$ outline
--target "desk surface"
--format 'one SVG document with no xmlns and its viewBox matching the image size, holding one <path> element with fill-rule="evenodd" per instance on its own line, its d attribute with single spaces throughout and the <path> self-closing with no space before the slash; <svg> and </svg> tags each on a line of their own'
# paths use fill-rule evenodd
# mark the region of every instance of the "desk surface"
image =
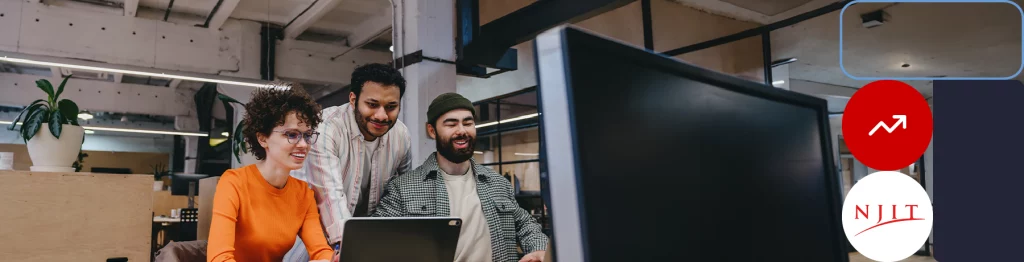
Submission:
<svg viewBox="0 0 1024 262">
<path fill-rule="evenodd" d="M 180 218 L 174 218 L 159 216 L 154 216 L 153 218 L 153 222 L 168 223 L 175 223 L 180 222 Z"/>
</svg>

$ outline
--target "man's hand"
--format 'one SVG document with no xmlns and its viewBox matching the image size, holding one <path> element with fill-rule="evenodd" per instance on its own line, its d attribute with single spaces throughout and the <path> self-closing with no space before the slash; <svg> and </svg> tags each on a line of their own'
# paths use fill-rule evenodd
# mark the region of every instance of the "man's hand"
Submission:
<svg viewBox="0 0 1024 262">
<path fill-rule="evenodd" d="M 544 256 L 545 258 L 545 252 L 547 251 L 536 251 L 525 255 L 519 262 L 543 262 Z"/>
</svg>

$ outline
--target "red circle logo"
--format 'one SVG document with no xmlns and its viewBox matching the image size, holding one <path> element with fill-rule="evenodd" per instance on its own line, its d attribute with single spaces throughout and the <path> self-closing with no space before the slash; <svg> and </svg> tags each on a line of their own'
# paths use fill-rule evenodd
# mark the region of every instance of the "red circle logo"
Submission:
<svg viewBox="0 0 1024 262">
<path fill-rule="evenodd" d="M 844 110 L 842 124 L 842 133 L 847 146 L 855 158 L 868 167 L 882 171 L 894 171 L 908 166 L 918 160 L 926 150 L 932 137 L 933 120 L 931 111 L 924 97 L 914 88 L 902 82 L 893 80 L 880 80 L 868 84 L 858 90 L 848 102 Z"/>
</svg>

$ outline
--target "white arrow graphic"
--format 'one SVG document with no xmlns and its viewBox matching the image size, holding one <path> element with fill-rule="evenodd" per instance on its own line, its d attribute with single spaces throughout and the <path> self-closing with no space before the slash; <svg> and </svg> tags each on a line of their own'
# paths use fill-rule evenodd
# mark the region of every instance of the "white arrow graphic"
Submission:
<svg viewBox="0 0 1024 262">
<path fill-rule="evenodd" d="M 902 128 L 906 130 L 906 115 L 893 115 L 893 119 L 898 119 L 898 121 L 893 125 L 891 127 L 886 125 L 883 120 L 881 121 L 869 132 L 869 136 L 872 136 L 880 127 L 884 127 L 885 130 L 889 133 L 891 133 L 898 127 L 902 124 Z"/>
</svg>

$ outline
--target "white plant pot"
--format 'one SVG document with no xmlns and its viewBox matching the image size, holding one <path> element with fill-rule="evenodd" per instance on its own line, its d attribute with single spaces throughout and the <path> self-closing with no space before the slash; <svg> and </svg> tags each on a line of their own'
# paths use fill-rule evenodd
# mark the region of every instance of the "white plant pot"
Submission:
<svg viewBox="0 0 1024 262">
<path fill-rule="evenodd" d="M 76 160 L 80 152 L 84 137 L 84 131 L 83 127 L 66 124 L 62 125 L 62 131 L 59 139 L 54 137 L 51 133 L 47 123 L 43 123 L 38 132 L 28 141 L 27 146 L 33 166 L 29 169 L 33 171 L 50 172 L 74 172 L 75 170 L 72 166 Z"/>
<path fill-rule="evenodd" d="M 154 191 L 162 191 L 163 189 L 163 187 L 164 181 L 160 180 L 158 181 L 154 181 Z"/>
</svg>

